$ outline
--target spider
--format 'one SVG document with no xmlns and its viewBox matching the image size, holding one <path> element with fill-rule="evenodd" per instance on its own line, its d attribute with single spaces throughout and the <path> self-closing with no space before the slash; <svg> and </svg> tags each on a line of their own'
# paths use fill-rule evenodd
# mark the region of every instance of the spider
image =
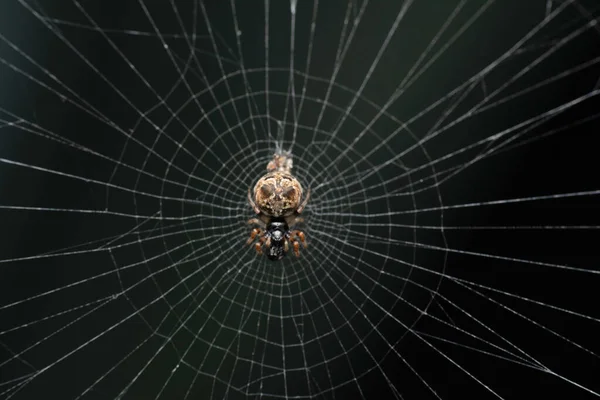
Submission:
<svg viewBox="0 0 600 400">
<path fill-rule="evenodd" d="M 263 254 L 263 244 L 267 250 L 267 255 L 270 260 L 274 261 L 282 259 L 289 250 L 290 242 L 295 255 L 299 257 L 300 242 L 306 249 L 305 235 L 302 231 L 290 228 L 304 221 L 299 215 L 306 205 L 310 196 L 310 190 L 307 191 L 306 195 L 302 201 L 303 189 L 297 179 L 288 172 L 279 170 L 268 173 L 260 178 L 254 187 L 253 193 L 251 186 L 248 190 L 248 200 L 258 218 L 249 219 L 248 224 L 259 226 L 253 229 L 246 244 L 250 244 L 258 237 L 255 247 L 257 254 Z"/>
</svg>

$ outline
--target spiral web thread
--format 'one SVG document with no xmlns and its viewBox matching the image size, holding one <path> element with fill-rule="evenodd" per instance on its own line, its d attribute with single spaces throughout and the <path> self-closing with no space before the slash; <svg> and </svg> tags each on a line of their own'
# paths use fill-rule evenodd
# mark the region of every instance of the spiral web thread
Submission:
<svg viewBox="0 0 600 400">
<path fill-rule="evenodd" d="M 583 154 L 578 164 L 512 163 L 516 158 L 540 156 L 537 146 L 552 142 L 582 152 L 589 140 L 573 130 L 590 130 L 598 117 L 600 40 L 598 4 L 582 1 L 514 2 L 449 2 L 442 6 L 413 1 L 285 2 L 151 2 L 95 4 L 75 1 L 58 9 L 23 0 L 8 5 L 0 23 L 0 77 L 8 90 L 0 104 L 1 131 L 6 145 L 0 156 L 4 185 L 0 205 L 6 225 L 1 265 L 3 293 L 0 302 L 0 399 L 27 399 L 51 393 L 53 398 L 89 399 L 296 398 L 448 398 L 466 392 L 486 398 L 512 398 L 515 390 L 536 392 L 539 382 L 577 396 L 598 397 L 598 344 L 583 333 L 598 333 L 599 317 L 591 296 L 598 282 L 597 260 L 586 254 L 598 238 L 599 218 L 576 210 L 595 210 L 600 192 Z M 291 151 L 295 175 L 312 194 L 304 213 L 308 250 L 273 264 L 243 245 L 249 234 L 247 192 L 276 152 Z M 532 177 L 533 185 L 508 191 L 505 170 Z M 493 376 L 502 368 L 531 379 L 529 386 Z M 562 171 L 569 179 L 544 180 L 549 171 Z M 548 245 L 543 251 L 533 250 L 532 236 Z M 450 392 L 447 376 L 464 386 Z M 573 299 L 564 293 L 576 289 L 585 295 Z"/>
</svg>

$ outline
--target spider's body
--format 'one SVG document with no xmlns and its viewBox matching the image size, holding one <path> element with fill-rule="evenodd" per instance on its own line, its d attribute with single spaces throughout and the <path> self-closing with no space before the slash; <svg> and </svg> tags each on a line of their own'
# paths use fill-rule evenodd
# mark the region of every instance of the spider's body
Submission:
<svg viewBox="0 0 600 400">
<path fill-rule="evenodd" d="M 274 261 L 283 258 L 284 254 L 288 247 L 287 241 L 289 240 L 290 236 L 289 228 L 284 219 L 277 219 L 273 218 L 267 226 L 265 234 L 266 240 L 269 242 L 267 246 L 268 248 L 267 255 L 269 259 Z"/>
<path fill-rule="evenodd" d="M 295 177 L 288 173 L 276 171 L 268 173 L 260 178 L 254 187 L 253 196 L 254 203 L 260 212 L 268 216 L 277 217 L 284 217 L 292 215 L 298 208 L 303 193 L 303 189 L 301 185 Z"/>
<path fill-rule="evenodd" d="M 255 245 L 256 253 L 263 254 L 263 244 L 267 249 L 267 255 L 270 260 L 281 260 L 291 245 L 296 256 L 299 256 L 300 241 L 306 247 L 304 232 L 297 230 L 290 230 L 297 224 L 303 222 L 299 215 L 308 202 L 310 191 L 303 198 L 303 188 L 297 179 L 290 173 L 291 165 L 291 154 L 286 155 L 288 161 L 280 163 L 282 159 L 280 155 L 276 154 L 273 161 L 267 166 L 268 173 L 260 178 L 255 185 L 248 190 L 248 201 L 257 216 L 247 222 L 259 226 L 251 231 L 247 244 L 252 243 L 258 236 L 259 240 Z"/>
</svg>

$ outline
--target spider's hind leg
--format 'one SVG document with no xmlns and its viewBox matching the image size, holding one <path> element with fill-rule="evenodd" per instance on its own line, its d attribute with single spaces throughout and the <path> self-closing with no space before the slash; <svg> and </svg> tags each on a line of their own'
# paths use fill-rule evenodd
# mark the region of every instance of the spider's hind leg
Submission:
<svg viewBox="0 0 600 400">
<path fill-rule="evenodd" d="M 302 202 L 299 206 L 296 211 L 296 214 L 300 214 L 303 210 L 307 204 L 311 193 L 310 188 L 308 188 L 306 193 L 305 197 Z"/>
<path fill-rule="evenodd" d="M 249 187 L 248 190 L 248 201 L 251 206 L 256 214 L 260 214 L 260 210 L 255 203 L 252 197 L 252 187 Z"/>
<path fill-rule="evenodd" d="M 257 225 L 261 227 L 264 227 L 264 222 L 260 220 L 257 218 L 252 218 L 247 221 L 247 224 L 252 225 Z"/>
</svg>

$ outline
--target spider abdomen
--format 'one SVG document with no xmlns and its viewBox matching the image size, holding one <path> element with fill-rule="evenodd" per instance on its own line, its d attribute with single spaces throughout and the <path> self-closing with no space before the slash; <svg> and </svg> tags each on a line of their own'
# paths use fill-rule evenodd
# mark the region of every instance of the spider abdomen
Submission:
<svg viewBox="0 0 600 400">
<path fill-rule="evenodd" d="M 259 179 L 254 188 L 254 200 L 256 205 L 260 210 L 264 214 L 275 217 L 283 217 L 291 215 L 296 211 L 300 203 L 303 192 L 302 186 L 294 176 L 285 172 L 276 171 L 268 173 Z"/>
</svg>

